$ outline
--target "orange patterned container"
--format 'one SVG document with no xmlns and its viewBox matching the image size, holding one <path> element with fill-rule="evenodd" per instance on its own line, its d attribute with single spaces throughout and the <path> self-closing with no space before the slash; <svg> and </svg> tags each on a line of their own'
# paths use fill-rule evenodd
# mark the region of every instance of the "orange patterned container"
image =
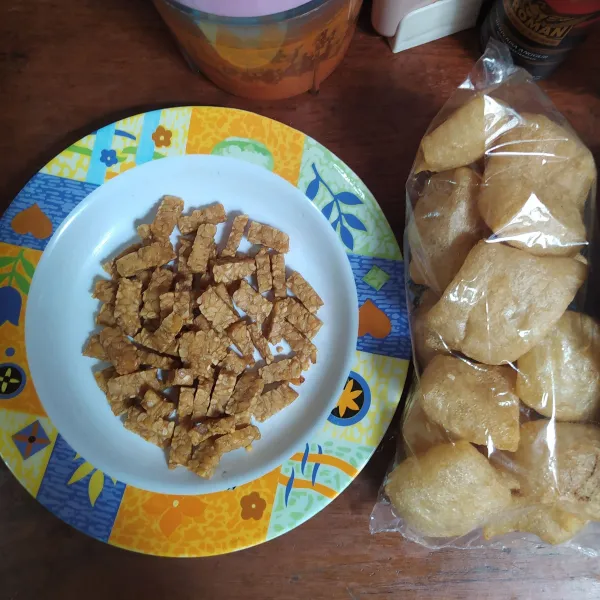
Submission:
<svg viewBox="0 0 600 600">
<path fill-rule="evenodd" d="M 193 68 L 200 71 L 222 89 L 239 96 L 258 99 L 278 99 L 290 97 L 310 90 L 317 91 L 321 83 L 339 65 L 347 50 L 355 29 L 362 0 L 313 0 L 297 8 L 276 14 L 256 17 L 225 17 L 206 13 L 171 0 L 154 0 L 154 4 L 174 35 L 185 57 Z"/>
</svg>

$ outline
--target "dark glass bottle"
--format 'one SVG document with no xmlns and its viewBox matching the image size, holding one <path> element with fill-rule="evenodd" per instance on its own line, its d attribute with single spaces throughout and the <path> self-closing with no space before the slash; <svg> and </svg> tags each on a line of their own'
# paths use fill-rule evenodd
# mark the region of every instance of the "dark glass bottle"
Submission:
<svg viewBox="0 0 600 600">
<path fill-rule="evenodd" d="M 537 80 L 549 76 L 565 58 L 569 51 L 584 39 L 592 26 L 600 20 L 600 0 L 493 0 L 487 16 L 483 20 L 481 27 L 481 43 L 484 48 L 491 37 L 506 44 L 510 49 L 515 63 L 527 69 Z"/>
</svg>

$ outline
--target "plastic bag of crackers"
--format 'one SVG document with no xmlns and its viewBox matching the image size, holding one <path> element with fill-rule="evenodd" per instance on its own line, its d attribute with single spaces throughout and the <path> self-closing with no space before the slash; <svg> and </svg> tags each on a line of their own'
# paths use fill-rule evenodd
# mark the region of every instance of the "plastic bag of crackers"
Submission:
<svg viewBox="0 0 600 600">
<path fill-rule="evenodd" d="M 583 552 L 600 553 L 600 380 L 600 330 L 598 292 L 595 199 L 596 170 L 592 154 L 525 71 L 512 65 L 507 47 L 493 43 L 431 125 L 422 140 L 407 184 L 405 252 L 409 265 L 406 281 L 416 376 L 404 409 L 397 456 L 387 475 L 371 518 L 371 532 L 394 531 L 430 548 L 536 543 L 569 544 Z"/>
<path fill-rule="evenodd" d="M 167 450 L 168 468 L 185 467 L 205 479 L 213 476 L 224 453 L 247 448 L 260 439 L 259 425 L 297 400 L 302 393 L 296 389 L 304 382 L 303 374 L 317 359 L 317 348 L 313 342 L 322 324 L 316 313 L 324 302 L 299 272 L 290 271 L 286 278 L 286 257 L 290 241 L 286 233 L 240 214 L 229 220 L 222 204 L 217 203 L 184 214 L 184 200 L 174 196 L 163 196 L 153 222 L 137 227 L 140 240 L 104 265 L 110 279 L 100 279 L 94 283 L 93 294 L 101 303 L 95 322 L 101 328 L 88 339 L 83 354 L 110 364 L 93 373 L 115 416 L 123 419 L 124 426 L 149 442 Z M 217 226 L 224 222 L 227 235 L 221 244 L 216 243 Z M 244 235 L 253 247 L 246 255 L 238 250 Z"/>
</svg>

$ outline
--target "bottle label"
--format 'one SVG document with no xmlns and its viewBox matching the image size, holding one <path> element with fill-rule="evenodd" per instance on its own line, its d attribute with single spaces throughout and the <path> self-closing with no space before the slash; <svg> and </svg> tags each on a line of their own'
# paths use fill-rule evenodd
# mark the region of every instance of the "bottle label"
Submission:
<svg viewBox="0 0 600 600">
<path fill-rule="evenodd" d="M 557 47 L 571 31 L 575 27 L 586 21 L 589 15 L 564 15 L 556 14 L 550 6 L 543 0 L 503 0 L 504 9 L 507 17 L 515 28 L 525 37 L 544 46 Z"/>
</svg>

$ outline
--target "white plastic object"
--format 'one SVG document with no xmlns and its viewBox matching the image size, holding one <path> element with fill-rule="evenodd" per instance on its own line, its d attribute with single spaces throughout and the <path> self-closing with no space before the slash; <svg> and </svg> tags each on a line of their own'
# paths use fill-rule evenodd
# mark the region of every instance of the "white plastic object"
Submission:
<svg viewBox="0 0 600 600">
<path fill-rule="evenodd" d="M 372 18 L 373 24 L 377 31 L 388 38 L 392 51 L 396 53 L 455 33 L 475 26 L 482 0 L 437 0 L 432 3 L 427 0 L 427 4 L 423 7 L 423 2 L 412 0 L 405 1 L 399 0 L 374 0 Z"/>
</svg>

